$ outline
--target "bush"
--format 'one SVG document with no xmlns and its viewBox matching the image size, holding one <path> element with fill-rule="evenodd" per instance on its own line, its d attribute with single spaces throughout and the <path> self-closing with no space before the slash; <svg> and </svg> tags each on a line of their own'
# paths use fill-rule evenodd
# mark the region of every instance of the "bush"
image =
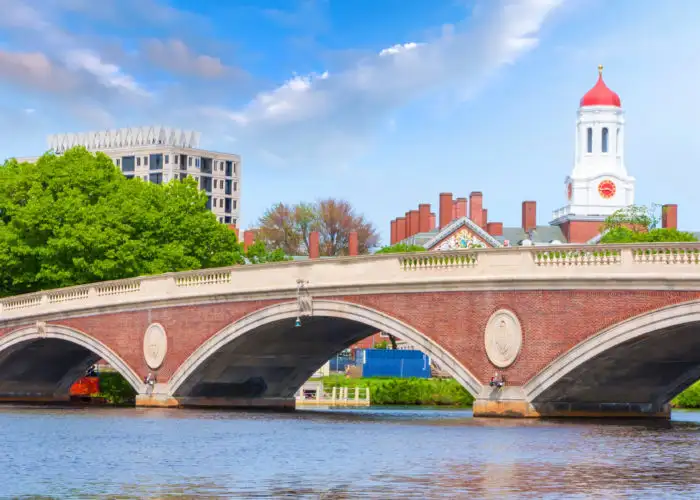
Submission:
<svg viewBox="0 0 700 500">
<path fill-rule="evenodd" d="M 324 388 L 329 389 L 336 387 L 369 387 L 371 403 L 375 405 L 444 405 L 465 407 L 472 405 L 474 398 L 456 381 L 452 379 L 387 378 L 374 377 L 370 378 L 349 379 L 342 375 L 338 375 L 322 378 Z"/>
<path fill-rule="evenodd" d="M 126 405 L 135 403 L 136 392 L 132 386 L 126 380 L 122 375 L 117 372 L 99 372 L 99 378 L 100 392 L 98 396 L 104 398 L 108 403 L 118 405 Z"/>
<path fill-rule="evenodd" d="M 672 400 L 671 405 L 676 408 L 696 409 L 700 409 L 700 381 L 698 381 L 680 394 Z"/>
</svg>

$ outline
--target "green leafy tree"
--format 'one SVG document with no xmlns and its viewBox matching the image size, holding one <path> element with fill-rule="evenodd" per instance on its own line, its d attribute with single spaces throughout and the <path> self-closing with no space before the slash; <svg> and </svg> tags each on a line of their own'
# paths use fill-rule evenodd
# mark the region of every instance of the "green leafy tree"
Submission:
<svg viewBox="0 0 700 500">
<path fill-rule="evenodd" d="M 291 260 L 291 258 L 285 255 L 284 251 L 280 248 L 275 249 L 270 252 L 262 241 L 257 241 L 248 248 L 245 255 L 248 261 L 252 264 L 259 264 L 275 262 L 279 262 Z"/>
<path fill-rule="evenodd" d="M 655 206 L 650 209 L 644 206 L 631 206 L 616 211 L 604 221 L 603 228 L 606 232 L 601 239 L 601 243 L 607 244 L 620 243 L 680 242 L 694 242 L 698 239 L 691 233 L 668 228 L 658 228 L 659 219 L 655 214 Z"/>
<path fill-rule="evenodd" d="M 0 167 L 0 295 L 9 295 L 100 281 L 177 271 L 224 266 L 244 263 L 242 250 L 233 231 L 222 225 L 206 207 L 206 196 L 191 179 L 158 185 L 124 177 L 108 157 L 100 153 L 94 155 L 79 146 L 60 156 L 45 154 L 34 164 L 9 160 Z"/>
<path fill-rule="evenodd" d="M 399 243 L 397 244 L 383 247 L 375 252 L 377 254 L 405 253 L 422 252 L 426 251 L 425 247 L 418 245 L 410 245 L 403 243 Z"/>
</svg>

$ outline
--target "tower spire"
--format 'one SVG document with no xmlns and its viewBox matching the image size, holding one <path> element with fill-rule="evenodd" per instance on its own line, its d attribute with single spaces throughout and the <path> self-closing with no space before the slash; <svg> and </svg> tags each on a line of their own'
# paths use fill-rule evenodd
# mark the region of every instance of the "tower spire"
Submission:
<svg viewBox="0 0 700 500">
<path fill-rule="evenodd" d="M 602 64 L 599 64 L 598 67 L 599 76 L 603 77 L 602 76 L 603 68 L 604 68 Z"/>
</svg>

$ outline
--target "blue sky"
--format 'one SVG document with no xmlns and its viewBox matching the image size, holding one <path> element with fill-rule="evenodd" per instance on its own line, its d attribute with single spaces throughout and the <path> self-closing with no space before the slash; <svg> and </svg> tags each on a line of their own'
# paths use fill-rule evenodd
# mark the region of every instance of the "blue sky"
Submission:
<svg viewBox="0 0 700 500">
<path fill-rule="evenodd" d="M 572 167 L 575 114 L 579 99 L 596 81 L 598 64 L 605 64 L 605 82 L 621 96 L 627 115 L 627 169 L 637 179 L 637 203 L 679 203 L 679 225 L 700 231 L 700 197 L 695 195 L 700 178 L 700 141 L 696 139 L 700 112 L 700 37 L 697 33 L 700 5 L 696 0 L 379 0 L 228 0 L 0 0 L 0 128 L 0 157 L 37 154 L 46 149 L 46 134 L 156 124 L 201 130 L 203 147 L 243 155 L 242 226 L 251 227 L 266 207 L 278 201 L 293 202 L 332 196 L 348 199 L 378 226 L 386 242 L 390 220 L 427 201 L 436 212 L 439 192 L 450 191 L 459 196 L 482 190 L 490 220 L 518 226 L 522 200 L 538 200 L 538 223 L 548 223 L 552 211 L 565 204 L 564 179 Z"/>
</svg>

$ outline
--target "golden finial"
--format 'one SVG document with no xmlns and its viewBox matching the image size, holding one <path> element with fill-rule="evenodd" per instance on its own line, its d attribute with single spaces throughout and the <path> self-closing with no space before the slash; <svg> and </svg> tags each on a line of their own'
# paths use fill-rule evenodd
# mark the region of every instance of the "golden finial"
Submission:
<svg viewBox="0 0 700 500">
<path fill-rule="evenodd" d="M 603 65 L 602 64 L 598 65 L 598 67 L 599 75 L 602 76 L 603 69 Z"/>
</svg>

